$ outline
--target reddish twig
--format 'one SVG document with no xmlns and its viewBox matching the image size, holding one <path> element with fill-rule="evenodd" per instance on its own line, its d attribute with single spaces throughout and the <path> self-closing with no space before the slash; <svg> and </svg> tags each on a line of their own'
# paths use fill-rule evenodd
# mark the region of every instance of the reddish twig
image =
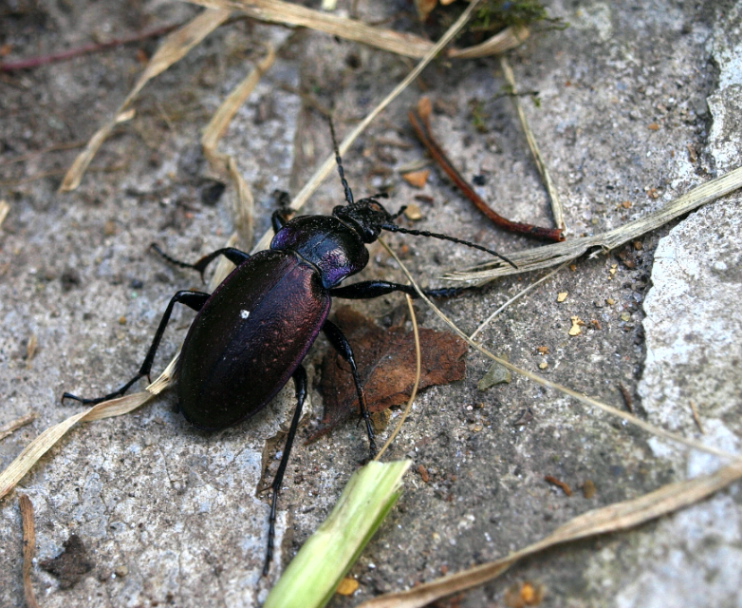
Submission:
<svg viewBox="0 0 743 608">
<path fill-rule="evenodd" d="M 43 65 L 71 59 L 82 55 L 99 52 L 115 47 L 138 42 L 149 38 L 162 36 L 179 27 L 182 24 L 174 24 L 165 26 L 141 33 L 100 43 L 91 44 L 61 52 L 38 56 L 15 62 L 4 63 L 0 63 L 0 72 L 11 72 L 19 70 L 35 68 Z"/>
<path fill-rule="evenodd" d="M 453 166 L 442 149 L 433 137 L 427 119 L 414 111 L 410 111 L 408 116 L 418 138 L 426 147 L 433 158 L 449 177 L 483 214 L 489 218 L 495 224 L 509 231 L 539 239 L 557 242 L 565 240 L 562 231 L 558 229 L 551 229 L 535 226 L 530 224 L 514 222 L 503 217 L 490 208 L 486 202 L 478 195 Z"/>
</svg>

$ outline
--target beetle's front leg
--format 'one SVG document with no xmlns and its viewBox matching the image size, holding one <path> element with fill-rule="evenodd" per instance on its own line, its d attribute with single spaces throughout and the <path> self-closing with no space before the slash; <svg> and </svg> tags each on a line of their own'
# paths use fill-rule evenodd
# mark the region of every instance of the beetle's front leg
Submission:
<svg viewBox="0 0 743 608">
<path fill-rule="evenodd" d="M 370 460 L 376 456 L 377 450 L 373 428 L 370 414 L 365 401 L 352 348 L 347 339 L 338 326 L 327 319 L 322 329 L 328 339 L 333 346 L 350 365 L 353 379 L 356 390 L 360 408 L 360 413 L 365 423 L 369 440 Z"/>
<path fill-rule="evenodd" d="M 139 371 L 133 378 L 117 390 L 102 397 L 91 399 L 82 398 L 67 392 L 63 394 L 62 399 L 72 399 L 80 402 L 85 405 L 94 405 L 123 395 L 136 381 L 145 376 L 149 378 L 155 355 L 172 312 L 175 303 L 181 303 L 196 311 L 200 310 L 211 295 L 207 293 L 191 291 L 179 291 L 171 299 L 161 320 L 149 350 Z"/>
<path fill-rule="evenodd" d="M 414 298 L 419 298 L 418 293 L 412 285 L 408 285 L 384 281 L 364 281 L 329 290 L 332 297 L 336 297 L 352 299 L 369 299 L 379 297 L 394 292 L 401 292 L 409 295 Z M 438 298 L 452 297 L 461 294 L 467 287 L 452 287 L 454 288 L 422 289 L 422 291 L 427 297 Z"/>
<path fill-rule="evenodd" d="M 273 557 L 275 536 L 275 528 L 277 513 L 277 503 L 279 493 L 296 433 L 302 410 L 307 394 L 307 376 L 304 367 L 300 365 L 295 371 L 292 377 L 295 385 L 295 393 L 297 402 L 287 437 L 279 466 L 271 486 L 273 493 L 269 521 L 267 548 L 263 571 L 263 576 L 267 575 Z"/>
</svg>

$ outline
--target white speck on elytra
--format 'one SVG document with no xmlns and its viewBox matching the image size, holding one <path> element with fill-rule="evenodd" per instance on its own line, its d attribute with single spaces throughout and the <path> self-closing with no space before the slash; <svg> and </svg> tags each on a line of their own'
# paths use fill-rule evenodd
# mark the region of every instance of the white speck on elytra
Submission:
<svg viewBox="0 0 743 608">
<path fill-rule="evenodd" d="M 249 317 L 250 313 L 248 310 L 244 310 L 244 309 L 240 311 L 240 315 L 242 319 L 246 319 Z"/>
</svg>

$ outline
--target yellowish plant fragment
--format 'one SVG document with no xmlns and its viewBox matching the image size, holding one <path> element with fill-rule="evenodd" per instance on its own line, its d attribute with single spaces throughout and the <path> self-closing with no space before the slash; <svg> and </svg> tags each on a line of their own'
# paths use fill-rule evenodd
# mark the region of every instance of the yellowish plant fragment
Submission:
<svg viewBox="0 0 743 608">
<path fill-rule="evenodd" d="M 401 494 L 401 479 L 413 461 L 404 460 L 385 463 L 371 461 L 352 476 L 329 517 L 305 543 L 268 596 L 263 608 L 316 608 L 325 606 L 332 597 L 341 581 L 365 547 Z"/>
</svg>

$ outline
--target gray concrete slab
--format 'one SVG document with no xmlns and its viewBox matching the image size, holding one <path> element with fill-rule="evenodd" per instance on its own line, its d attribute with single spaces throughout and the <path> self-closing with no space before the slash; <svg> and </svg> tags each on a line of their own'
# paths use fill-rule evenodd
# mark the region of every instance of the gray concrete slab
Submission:
<svg viewBox="0 0 743 608">
<path fill-rule="evenodd" d="M 122 100 L 141 67 L 133 47 L 3 77 L 0 81 L 0 196 L 12 205 L 0 233 L 0 425 L 34 410 L 40 418 L 0 444 L 0 465 L 4 467 L 41 431 L 78 410 L 57 403 L 65 389 L 93 396 L 116 386 L 138 368 L 166 302 L 177 289 L 199 286 L 198 278 L 163 264 L 146 251 L 154 240 L 180 258 L 195 258 L 220 246 L 232 229 L 228 195 L 214 207 L 199 198 L 207 168 L 197 148 L 201 130 L 220 101 L 262 54 L 262 40 L 286 38 L 287 31 L 243 22 L 222 29 L 144 90 L 135 118 L 106 143 L 79 190 L 62 196 L 55 189 L 76 151 L 39 152 L 59 143 L 86 140 Z M 741 164 L 740 2 L 703 3 L 658 1 L 643 4 L 558 1 L 549 9 L 571 26 L 534 35 L 509 58 L 522 90 L 539 91 L 540 107 L 527 103 L 527 113 L 565 206 L 569 237 L 612 229 Z M 261 602 L 267 582 L 258 585 L 268 505 L 256 495 L 265 443 L 288 419 L 286 398 L 277 400 L 259 418 L 213 436 L 192 430 L 175 410 L 174 396 L 167 394 L 133 415 L 80 426 L 48 454 L 19 487 L 35 504 L 39 562 L 57 556 L 72 533 L 82 539 L 92 570 L 68 589 L 36 563 L 32 578 L 42 606 L 252 606 Z M 481 394 L 475 386 L 490 365 L 471 353 L 466 381 L 425 391 L 391 454 L 426 467 L 429 481 L 411 472 L 401 501 L 351 573 L 362 583 L 354 598 L 334 598 L 333 606 L 344 606 L 500 556 L 537 540 L 576 515 L 712 469 L 720 463 L 660 440 L 519 378 Z M 636 413 L 650 422 L 732 451 L 740 451 L 741 253 L 739 192 L 614 253 L 581 260 L 506 310 L 484 333 L 484 344 L 518 364 L 554 380 L 623 408 L 619 385 L 631 393 Z M 406 112 L 423 90 L 437 102 L 434 130 L 465 177 L 484 176 L 480 192 L 497 209 L 513 219 L 549 224 L 549 206 L 521 134 L 495 59 L 438 63 L 373 125 L 345 157 L 347 175 L 358 196 L 393 184 L 392 206 L 426 195 L 420 228 L 454 234 L 508 252 L 533 244 L 490 227 L 436 170 L 422 192 L 405 185 L 394 171 L 424 156 L 406 123 Z M 530 559 L 497 582 L 469 592 L 450 605 L 473 607 L 503 605 L 506 589 L 527 579 L 545 588 L 544 606 L 740 606 L 740 488 L 739 484 L 701 504 L 633 531 L 585 541 Z M 223 141 L 255 191 L 258 234 L 268 228 L 274 188 L 297 189 L 331 148 L 326 124 L 291 92 L 298 88 L 337 108 L 337 129 L 343 134 L 411 69 L 408 60 L 306 31 L 293 35 Z M 298 445 L 287 474 L 280 515 L 281 560 L 284 564 L 325 516 L 366 451 L 362 429 L 349 423 L 313 445 Z M 181 4 L 120 5 L 106 2 L 25 9 L 10 17 L 3 38 L 19 56 L 48 52 L 184 18 L 196 10 Z M 22 606 L 20 517 L 15 493 L 0 502 L 0 606 Z M 394 237 L 392 246 L 410 245 L 405 261 L 429 284 L 450 268 L 482 260 L 480 254 L 430 240 Z M 442 304 L 466 332 L 537 277 L 525 275 Z M 387 325 L 405 318 L 402 299 L 391 297 L 353 305 Z M 392 261 L 375 245 L 365 277 L 402 280 Z M 193 315 L 179 311 L 163 345 L 159 366 L 175 351 Z M 334 178 L 311 200 L 306 212 L 327 213 L 342 197 Z M 590 479 L 598 488 L 595 497 L 566 496 L 543 480 L 550 474 L 576 488 Z M 312 413 L 299 432 L 309 437 L 321 413 L 321 397 L 312 389 Z M 327 344 L 320 341 L 307 360 L 311 378 Z M 392 7 L 361 5 L 361 17 L 378 18 Z M 573 315 L 588 322 L 579 336 L 568 335 Z M 417 306 L 423 325 L 439 327 L 431 312 Z M 25 358 L 31 335 L 39 341 L 35 357 Z M 704 435 L 692 420 L 692 401 L 700 414 Z"/>
</svg>

